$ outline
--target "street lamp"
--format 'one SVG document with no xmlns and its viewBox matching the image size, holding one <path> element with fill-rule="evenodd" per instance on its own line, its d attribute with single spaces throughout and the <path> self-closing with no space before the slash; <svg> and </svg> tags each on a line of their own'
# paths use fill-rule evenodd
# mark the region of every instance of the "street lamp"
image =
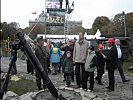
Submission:
<svg viewBox="0 0 133 100">
<path fill-rule="evenodd" d="M 124 22 L 124 26 L 125 38 L 126 36 L 126 27 L 125 16 L 125 12 L 123 11 L 122 13 Z"/>
</svg>

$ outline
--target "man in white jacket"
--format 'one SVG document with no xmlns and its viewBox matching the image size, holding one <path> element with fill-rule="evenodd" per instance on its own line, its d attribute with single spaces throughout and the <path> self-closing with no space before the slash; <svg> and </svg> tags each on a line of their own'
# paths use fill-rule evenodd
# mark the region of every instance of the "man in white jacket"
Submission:
<svg viewBox="0 0 133 100">
<path fill-rule="evenodd" d="M 84 71 L 85 71 L 84 66 L 88 52 L 87 51 L 88 43 L 84 38 L 84 33 L 82 32 L 83 33 L 79 33 L 79 39 L 75 44 L 73 55 L 73 61 L 76 67 L 75 70 L 76 78 L 76 82 L 77 84 L 75 88 L 80 88 L 82 84 L 83 75 Z M 81 74 L 80 76 L 80 72 L 82 72 Z"/>
</svg>

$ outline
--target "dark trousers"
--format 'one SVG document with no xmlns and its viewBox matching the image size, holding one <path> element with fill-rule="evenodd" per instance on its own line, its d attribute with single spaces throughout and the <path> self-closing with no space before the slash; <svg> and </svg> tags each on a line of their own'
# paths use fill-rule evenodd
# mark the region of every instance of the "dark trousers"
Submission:
<svg viewBox="0 0 133 100">
<path fill-rule="evenodd" d="M 87 89 L 87 84 L 88 78 L 90 75 L 90 88 L 88 89 L 93 90 L 94 86 L 94 72 L 89 72 L 85 71 L 83 76 L 83 80 L 82 87 L 83 89 Z"/>
<path fill-rule="evenodd" d="M 52 72 L 53 74 L 57 74 L 58 68 L 58 63 L 52 63 Z"/>
<path fill-rule="evenodd" d="M 45 80 L 43 80 L 40 74 L 36 71 L 36 75 L 35 73 L 36 77 L 36 81 L 38 89 L 41 90 L 42 88 L 42 80 L 43 82 L 43 89 L 46 89 L 46 84 L 47 84 Z M 46 71 L 45 71 L 46 73 L 48 72 Z"/>
<path fill-rule="evenodd" d="M 13 75 L 17 74 L 16 62 L 13 62 L 11 72 L 12 76 Z"/>
<path fill-rule="evenodd" d="M 67 86 L 70 86 L 72 80 L 72 76 L 71 75 L 73 74 L 69 73 L 65 73 L 66 75 L 66 80 Z"/>
<path fill-rule="evenodd" d="M 75 73 L 76 77 L 76 82 L 79 87 L 83 84 L 82 83 L 83 75 L 85 71 L 84 67 L 84 63 L 76 63 Z M 81 67 L 81 71 L 80 69 Z"/>
<path fill-rule="evenodd" d="M 101 83 L 101 80 L 104 73 L 104 67 L 103 66 L 99 66 L 97 69 L 97 73 L 96 80 L 99 82 L 97 83 Z"/>
<path fill-rule="evenodd" d="M 74 81 L 74 71 L 73 73 L 72 71 L 71 76 L 72 81 Z M 64 80 L 66 80 L 66 73 L 64 73 Z"/>
<path fill-rule="evenodd" d="M 27 72 L 30 73 L 34 73 L 34 69 L 32 65 L 28 59 L 27 62 Z"/>
<path fill-rule="evenodd" d="M 114 91 L 114 86 L 115 82 L 114 75 L 114 69 L 109 69 L 108 72 L 109 84 L 109 89 L 113 91 Z"/>
<path fill-rule="evenodd" d="M 121 59 L 118 59 L 118 70 L 120 74 L 122 81 L 125 81 L 126 80 L 125 77 L 123 70 L 122 65 Z"/>
</svg>

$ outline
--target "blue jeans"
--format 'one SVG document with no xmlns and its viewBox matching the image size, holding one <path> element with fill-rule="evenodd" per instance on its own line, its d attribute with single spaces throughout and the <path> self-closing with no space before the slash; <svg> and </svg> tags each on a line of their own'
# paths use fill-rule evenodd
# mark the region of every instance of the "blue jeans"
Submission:
<svg viewBox="0 0 133 100">
<path fill-rule="evenodd" d="M 2 52 L 2 57 L 4 57 L 4 50 L 2 50 L 2 51 L 1 54 Z"/>
<path fill-rule="evenodd" d="M 121 59 L 118 59 L 118 70 L 122 79 L 122 81 L 125 81 L 126 80 L 125 77 L 123 70 L 122 65 Z"/>
<path fill-rule="evenodd" d="M 73 74 L 70 73 L 66 73 L 66 80 L 67 86 L 70 86 L 72 80 L 72 76 L 71 75 Z"/>
<path fill-rule="evenodd" d="M 13 74 L 17 74 L 16 62 L 14 62 L 12 66 L 11 72 L 12 76 Z"/>
<path fill-rule="evenodd" d="M 21 60 L 25 60 L 25 55 L 23 51 L 20 58 Z"/>
</svg>

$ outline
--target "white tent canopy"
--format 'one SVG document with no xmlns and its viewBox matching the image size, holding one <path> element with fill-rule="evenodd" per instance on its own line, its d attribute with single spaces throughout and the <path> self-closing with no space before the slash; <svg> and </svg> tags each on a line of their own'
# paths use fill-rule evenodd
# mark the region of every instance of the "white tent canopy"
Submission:
<svg viewBox="0 0 133 100">
<path fill-rule="evenodd" d="M 85 38 L 88 39 L 100 39 L 105 37 L 101 37 L 101 33 L 99 29 L 98 29 L 95 35 L 87 35 L 87 33 L 85 33 Z M 46 38 L 49 39 L 57 39 L 62 40 L 60 39 L 65 39 L 65 35 L 46 35 Z M 66 35 L 66 39 L 75 39 L 73 38 L 79 39 L 79 35 Z M 37 37 L 43 36 L 44 39 L 45 37 L 45 35 L 43 34 L 38 34 Z"/>
<path fill-rule="evenodd" d="M 101 33 L 99 29 L 98 29 L 95 35 L 94 36 L 95 38 L 99 38 L 101 35 Z"/>
</svg>

